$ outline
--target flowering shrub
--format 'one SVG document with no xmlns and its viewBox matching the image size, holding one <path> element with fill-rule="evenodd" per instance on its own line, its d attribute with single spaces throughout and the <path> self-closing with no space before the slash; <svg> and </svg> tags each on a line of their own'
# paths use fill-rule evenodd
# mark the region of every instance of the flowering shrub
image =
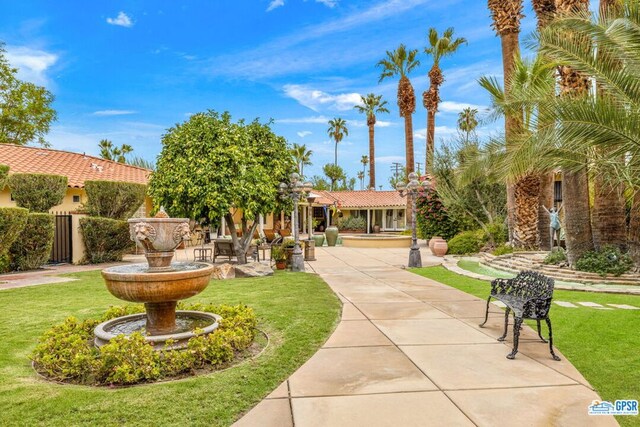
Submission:
<svg viewBox="0 0 640 427">
<path fill-rule="evenodd" d="M 420 192 L 416 200 L 416 212 L 417 228 L 419 237 L 425 239 L 429 239 L 434 236 L 439 236 L 447 240 L 453 237 L 457 232 L 457 227 L 453 220 L 448 215 L 447 210 L 440 199 L 436 190 L 429 188 Z"/>
</svg>

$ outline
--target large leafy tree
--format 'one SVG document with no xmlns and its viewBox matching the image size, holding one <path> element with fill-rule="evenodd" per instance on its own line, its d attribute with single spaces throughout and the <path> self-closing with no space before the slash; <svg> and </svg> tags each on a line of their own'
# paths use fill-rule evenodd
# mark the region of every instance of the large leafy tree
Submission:
<svg viewBox="0 0 640 427">
<path fill-rule="evenodd" d="M 337 185 L 339 181 L 347 179 L 346 174 L 343 169 L 339 166 L 334 164 L 326 164 L 323 168 L 324 173 L 330 181 L 330 189 L 333 191 L 337 189 Z"/>
<path fill-rule="evenodd" d="M 207 218 L 216 225 L 223 216 L 230 230 L 239 263 L 245 263 L 247 251 L 261 214 L 265 215 L 283 208 L 278 195 L 279 182 L 287 181 L 296 168 L 285 139 L 272 133 L 269 125 L 256 120 L 248 124 L 243 121 L 233 122 L 229 113 L 220 114 L 212 111 L 192 115 L 189 120 L 170 129 L 162 138 L 163 147 L 157 163 L 156 171 L 151 176 L 149 192 L 157 206 L 163 205 L 172 216 L 184 216 L 194 219 Z M 231 209 L 240 209 L 242 213 L 242 237 L 237 236 Z"/>
<path fill-rule="evenodd" d="M 313 151 L 307 148 L 304 144 L 300 145 L 294 142 L 291 152 L 297 165 L 298 169 L 298 173 L 302 176 L 304 176 L 304 166 L 312 165 L 311 158 Z"/>
<path fill-rule="evenodd" d="M 348 130 L 347 125 L 345 120 L 341 118 L 335 118 L 328 121 L 329 127 L 327 130 L 328 135 L 334 140 L 335 144 L 335 148 L 334 155 L 335 153 L 334 162 L 334 166 L 338 166 L 337 161 L 337 152 L 338 144 L 342 141 L 345 136 L 348 136 Z"/>
<path fill-rule="evenodd" d="M 376 95 L 371 93 L 365 96 L 361 96 L 362 105 L 357 105 L 353 107 L 359 112 L 366 115 L 369 135 L 369 188 L 375 189 L 375 125 L 377 121 L 377 114 L 382 113 L 389 113 L 389 111 L 386 107 L 387 101 L 382 99 L 382 95 Z"/>
<path fill-rule="evenodd" d="M 488 7 L 491 13 L 492 19 L 492 26 L 501 40 L 502 55 L 503 67 L 504 87 L 508 87 L 513 74 L 515 63 L 515 59 L 520 56 L 519 34 L 521 30 L 520 22 L 523 17 L 523 0 L 488 0 Z M 513 239 L 513 232 L 515 209 L 515 190 L 513 185 L 507 184 L 507 203 L 508 219 L 510 239 Z M 520 126 L 521 118 L 516 115 L 507 115 L 505 118 L 505 135 L 507 143 L 513 139 L 518 127 Z"/>
<path fill-rule="evenodd" d="M 103 159 L 115 161 L 121 163 L 127 163 L 126 155 L 133 151 L 133 147 L 127 144 L 123 144 L 119 147 L 115 146 L 109 139 L 103 139 L 99 141 L 98 146 L 100 150 L 100 155 Z"/>
<path fill-rule="evenodd" d="M 49 130 L 51 122 L 55 121 L 57 117 L 56 111 L 51 107 L 55 97 L 45 88 L 29 82 L 21 81 L 16 77 L 18 70 L 10 65 L 5 56 L 6 51 L 3 43 L 0 42 L 0 143 L 9 143 L 23 145 L 34 142 L 47 146 L 48 144 L 44 138 Z"/>
<path fill-rule="evenodd" d="M 438 110 L 440 99 L 439 95 L 440 87 L 444 81 L 444 77 L 440 65 L 442 59 L 455 53 L 462 44 L 466 43 L 466 39 L 462 38 L 454 38 L 454 28 L 447 28 L 440 37 L 436 28 L 430 28 L 427 39 L 429 46 L 423 51 L 432 58 L 433 62 L 432 66 L 428 74 L 430 82 L 430 86 L 428 90 L 423 93 L 423 105 L 427 111 L 426 165 L 426 174 L 433 174 L 433 164 L 435 141 L 435 117 Z"/>
</svg>

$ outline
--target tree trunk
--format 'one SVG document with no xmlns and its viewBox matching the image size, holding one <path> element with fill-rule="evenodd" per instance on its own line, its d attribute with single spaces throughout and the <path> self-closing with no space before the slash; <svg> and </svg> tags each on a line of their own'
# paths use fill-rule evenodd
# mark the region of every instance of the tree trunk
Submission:
<svg viewBox="0 0 640 427">
<path fill-rule="evenodd" d="M 605 178 L 601 173 L 597 173 L 594 180 L 594 202 L 592 219 L 593 237 L 595 247 L 599 249 L 608 245 L 617 247 L 624 250 L 626 246 L 626 217 L 624 192 L 625 188 L 624 184 L 610 181 Z"/>
<path fill-rule="evenodd" d="M 629 235 L 628 238 L 629 254 L 635 263 L 636 268 L 640 268 L 640 189 L 636 187 L 634 194 L 631 208 L 630 217 Z"/>
<path fill-rule="evenodd" d="M 337 147 L 338 143 L 336 139 L 335 145 L 334 156 L 334 165 L 337 166 Z"/>
<path fill-rule="evenodd" d="M 590 217 L 590 210 L 588 188 L 588 179 L 586 170 L 578 172 L 565 172 L 563 178 L 563 203 L 565 214 L 565 238 L 567 249 L 568 260 L 570 265 L 574 267 L 576 261 L 581 258 L 584 253 L 594 249 Z"/>
<path fill-rule="evenodd" d="M 511 32 L 506 34 L 501 35 L 501 42 L 503 61 L 503 65 L 504 85 L 505 91 L 508 90 L 509 85 L 515 66 L 515 58 L 520 55 L 519 40 L 519 34 L 515 32 Z M 509 230 L 510 241 L 513 242 L 515 222 L 515 191 L 514 184 L 507 183 L 507 222 Z M 516 134 L 522 122 L 522 118 L 512 115 L 505 116 L 505 134 L 507 144 L 510 144 Z"/>
<path fill-rule="evenodd" d="M 372 123 L 369 127 L 369 163 L 370 161 L 369 168 L 370 172 L 369 187 L 375 190 L 376 186 L 375 185 L 375 144 L 374 133 L 375 131 L 374 126 Z"/>
<path fill-rule="evenodd" d="M 538 215 L 540 191 L 540 177 L 536 174 L 531 174 L 519 180 L 515 185 L 514 190 L 516 202 L 515 222 L 514 231 L 514 246 L 529 250 L 536 249 L 539 240 L 538 229 Z"/>
<path fill-rule="evenodd" d="M 412 114 L 407 114 L 404 116 L 405 124 L 405 134 L 406 156 L 406 176 L 415 171 L 414 156 L 413 135 Z M 412 211 L 411 206 L 410 199 L 411 198 L 407 197 L 406 212 L 406 220 L 407 224 L 410 224 L 412 219 Z"/>
<path fill-rule="evenodd" d="M 238 264 L 247 264 L 247 254 L 253 238 L 253 235 L 259 223 L 259 215 L 255 216 L 253 223 L 250 228 L 246 226 L 246 221 L 243 217 L 242 236 L 240 239 L 237 235 L 237 231 L 235 227 L 233 215 L 230 213 L 225 214 L 225 219 L 230 232 Z"/>
<path fill-rule="evenodd" d="M 549 213 L 544 209 L 545 207 L 550 210 L 554 205 L 555 175 L 553 171 L 540 176 L 540 191 L 538 205 L 538 223 L 539 245 L 540 249 L 548 251 L 552 250 L 551 244 L 550 219 Z"/>
<path fill-rule="evenodd" d="M 425 168 L 426 174 L 429 174 L 433 176 L 434 171 L 433 167 L 434 167 L 435 138 L 435 118 L 436 112 L 433 110 L 428 110 L 427 115 L 427 128 L 426 155 Z"/>
</svg>

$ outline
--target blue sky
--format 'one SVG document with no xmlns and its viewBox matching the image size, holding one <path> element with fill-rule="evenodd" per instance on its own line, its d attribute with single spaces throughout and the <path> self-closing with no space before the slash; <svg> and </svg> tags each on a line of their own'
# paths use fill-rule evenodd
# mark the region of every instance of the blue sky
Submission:
<svg viewBox="0 0 640 427">
<path fill-rule="evenodd" d="M 96 2 L 70 0 L 59 2 L 37 1 L 4 1 L 0 18 L 0 40 L 5 41 L 10 62 L 20 68 L 20 78 L 44 85 L 54 93 L 58 119 L 47 138 L 54 148 L 96 154 L 98 141 L 104 138 L 134 146 L 134 154 L 153 161 L 161 149 L 161 137 L 168 128 L 197 112 L 211 109 L 230 112 L 235 119 L 275 119 L 273 130 L 293 143 L 305 144 L 313 150 L 313 166 L 305 168 L 307 175 L 320 174 L 322 166 L 333 161 L 333 144 L 327 136 L 327 121 L 335 116 L 347 119 L 351 133 L 339 146 L 339 163 L 353 177 L 361 168 L 360 157 L 368 153 L 368 136 L 365 118 L 352 109 L 360 94 L 375 92 L 389 101 L 391 113 L 380 116 L 376 134 L 377 184 L 387 188 L 391 162 L 404 162 L 404 128 L 396 106 L 397 80 L 386 80 L 378 85 L 379 70 L 374 65 L 400 43 L 423 50 L 429 26 L 443 30 L 452 25 L 470 43 L 441 64 L 447 81 L 443 84 L 441 112 L 437 116 L 436 138 L 439 145 L 455 132 L 457 113 L 468 104 L 483 109 L 489 100 L 475 82 L 480 75 L 501 75 L 500 43 L 490 27 L 491 20 L 484 0 L 241 0 L 190 1 L 148 0 Z M 429 57 L 420 55 L 422 66 L 410 75 L 419 100 L 414 120 L 416 161 L 424 162 L 426 113 L 421 104 L 421 94 L 428 86 Z M 535 18 L 528 5 L 522 38 L 534 30 Z M 492 124 L 479 130 L 481 136 L 499 130 L 500 124 Z"/>
</svg>

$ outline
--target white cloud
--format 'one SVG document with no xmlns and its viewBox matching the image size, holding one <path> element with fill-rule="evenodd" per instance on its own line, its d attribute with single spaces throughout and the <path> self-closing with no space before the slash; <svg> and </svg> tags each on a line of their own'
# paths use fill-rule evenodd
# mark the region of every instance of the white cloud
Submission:
<svg viewBox="0 0 640 427">
<path fill-rule="evenodd" d="M 13 46 L 6 46 L 6 58 L 12 66 L 18 68 L 18 78 L 39 85 L 49 85 L 49 79 L 47 72 L 58 60 L 58 55 L 44 51 L 24 46 L 15 47 Z"/>
<path fill-rule="evenodd" d="M 134 23 L 133 22 L 130 16 L 128 16 L 125 12 L 121 11 L 120 11 L 117 16 L 116 18 L 107 18 L 106 21 L 108 24 L 113 25 L 120 26 L 128 28 L 132 27 Z"/>
<path fill-rule="evenodd" d="M 385 164 L 399 163 L 403 163 L 406 161 L 406 157 L 402 156 L 377 156 L 375 159 L 376 163 Z"/>
<path fill-rule="evenodd" d="M 348 120 L 347 122 L 351 125 L 355 127 L 365 127 L 367 126 L 367 122 L 363 120 Z M 389 127 L 393 125 L 394 124 L 393 122 L 377 120 L 375 126 L 378 127 Z"/>
<path fill-rule="evenodd" d="M 275 120 L 276 123 L 287 124 L 326 124 L 331 119 L 325 116 L 320 116 L 314 116 L 299 118 L 288 118 Z"/>
<path fill-rule="evenodd" d="M 296 134 L 301 138 L 303 138 L 312 134 L 312 132 L 310 131 L 301 131 Z"/>
<path fill-rule="evenodd" d="M 336 6 L 338 2 L 338 0 L 316 0 L 317 3 L 321 3 L 330 8 L 332 8 Z"/>
<path fill-rule="evenodd" d="M 482 111 L 487 109 L 488 107 L 480 105 L 450 101 L 445 101 L 440 104 L 438 110 L 444 113 L 458 113 L 467 108 L 477 109 L 478 111 Z"/>
<path fill-rule="evenodd" d="M 126 115 L 135 114 L 136 112 L 137 111 L 127 110 L 99 110 L 101 111 L 96 111 L 92 113 L 92 115 L 97 116 L 115 116 Z"/>
<path fill-rule="evenodd" d="M 353 109 L 353 107 L 361 102 L 361 95 L 357 93 L 347 93 L 334 95 L 318 90 L 309 88 L 303 85 L 288 84 L 283 87 L 285 94 L 289 97 L 294 99 L 304 106 L 314 111 L 318 111 L 321 109 L 326 109 L 342 111 L 347 111 Z"/>
<path fill-rule="evenodd" d="M 279 7 L 284 6 L 284 0 L 272 0 L 269 5 L 266 11 L 269 12 Z"/>
</svg>

